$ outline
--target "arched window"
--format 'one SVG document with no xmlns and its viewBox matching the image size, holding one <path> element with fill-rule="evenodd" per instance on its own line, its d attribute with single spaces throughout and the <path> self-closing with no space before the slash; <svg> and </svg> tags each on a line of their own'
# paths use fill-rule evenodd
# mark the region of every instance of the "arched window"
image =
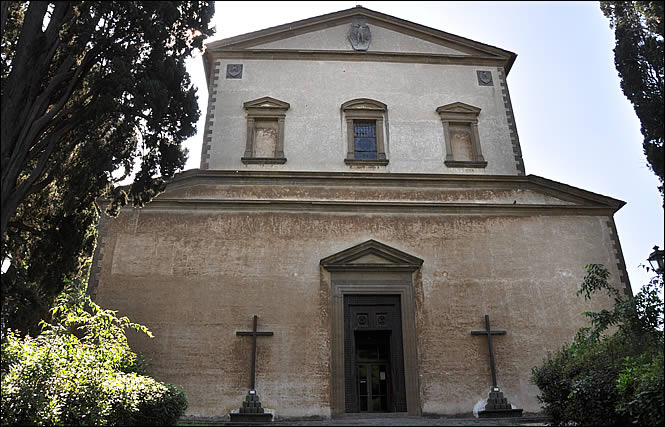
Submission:
<svg viewBox="0 0 665 427">
<path fill-rule="evenodd" d="M 388 106 L 378 101 L 364 98 L 359 98 L 344 103 L 341 107 L 345 120 L 347 129 L 347 155 L 345 159 L 345 164 L 376 165 L 388 165 L 385 150 L 385 114 Z"/>
</svg>

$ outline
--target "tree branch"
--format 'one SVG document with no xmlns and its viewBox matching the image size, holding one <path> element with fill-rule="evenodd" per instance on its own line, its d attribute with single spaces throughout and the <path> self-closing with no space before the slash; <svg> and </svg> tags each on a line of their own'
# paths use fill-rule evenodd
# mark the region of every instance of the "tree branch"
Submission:
<svg viewBox="0 0 665 427">
<path fill-rule="evenodd" d="M 0 5 L 0 38 L 1 40 L 4 35 L 6 22 L 8 18 L 9 14 L 10 6 L 10 2 L 8 1 L 2 1 Z"/>
<path fill-rule="evenodd" d="M 8 223 L 8 227 L 12 227 L 20 230 L 29 232 L 36 235 L 41 235 L 42 231 L 38 229 L 29 226 L 20 222 L 14 221 L 9 221 Z"/>
<path fill-rule="evenodd" d="M 24 181 L 17 185 L 12 195 L 17 197 L 22 201 L 27 195 L 32 194 L 31 187 L 34 182 L 42 176 L 45 170 L 45 167 L 57 142 L 67 131 L 71 130 L 72 126 L 68 126 L 55 133 L 48 136 L 49 141 L 46 147 L 42 153 L 37 164 L 28 175 Z"/>
</svg>

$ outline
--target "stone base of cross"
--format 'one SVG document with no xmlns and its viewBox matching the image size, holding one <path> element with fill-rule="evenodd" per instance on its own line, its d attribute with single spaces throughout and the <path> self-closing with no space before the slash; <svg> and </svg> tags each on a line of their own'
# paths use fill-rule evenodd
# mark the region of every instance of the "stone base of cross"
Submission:
<svg viewBox="0 0 665 427">
<path fill-rule="evenodd" d="M 521 417 L 522 415 L 523 409 L 514 409 L 504 396 L 502 391 L 497 387 L 491 387 L 489 394 L 484 410 L 478 412 L 478 416 L 481 418 L 504 418 Z"/>
<path fill-rule="evenodd" d="M 262 406 L 258 395 L 255 390 L 249 390 L 249 391 L 244 400 L 241 408 L 239 408 L 239 412 L 234 412 L 230 413 L 230 421 L 234 423 L 247 423 L 270 422 L 273 420 L 273 415 L 265 412 Z"/>
</svg>

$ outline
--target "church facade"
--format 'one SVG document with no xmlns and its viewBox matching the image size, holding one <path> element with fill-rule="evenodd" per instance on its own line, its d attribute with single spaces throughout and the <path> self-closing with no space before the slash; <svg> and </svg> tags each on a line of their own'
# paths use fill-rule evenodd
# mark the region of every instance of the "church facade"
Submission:
<svg viewBox="0 0 665 427">
<path fill-rule="evenodd" d="M 349 413 L 378 412 L 451 415 L 471 413 L 487 401 L 490 388 L 496 384 L 510 404 L 527 412 L 539 412 L 538 388 L 529 381 L 531 368 L 571 339 L 587 321 L 581 312 L 608 307 L 612 301 L 599 297 L 589 302 L 576 295 L 588 263 L 606 264 L 616 287 L 631 293 L 613 216 L 624 202 L 533 175 L 526 175 L 506 79 L 516 57 L 515 53 L 359 7 L 209 43 L 204 58 L 209 97 L 200 169 L 185 171 L 170 182 L 165 192 L 143 209 L 123 208 L 118 218 L 101 221 L 89 288 L 96 302 L 149 327 L 155 338 L 131 336 L 131 345 L 146 356 L 157 379 L 182 386 L 187 393 L 189 417 L 223 417 L 240 407 L 249 389 L 255 388 L 265 409 L 278 417 L 331 417 Z M 485 316 L 501 334 L 491 335 L 494 362 L 490 364 L 488 335 L 471 334 L 486 329 Z M 254 371 L 251 339 L 240 333 L 252 330 L 255 315 L 261 336 L 256 337 Z"/>
</svg>

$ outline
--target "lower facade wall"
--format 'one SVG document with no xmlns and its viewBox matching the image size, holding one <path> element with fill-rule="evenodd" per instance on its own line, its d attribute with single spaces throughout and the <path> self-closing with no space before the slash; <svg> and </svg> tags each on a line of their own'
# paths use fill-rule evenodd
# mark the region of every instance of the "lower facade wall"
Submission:
<svg viewBox="0 0 665 427">
<path fill-rule="evenodd" d="M 582 312 L 609 306 L 610 300 L 600 295 L 589 303 L 575 295 L 584 275 L 583 265 L 599 262 L 608 266 L 617 287 L 621 287 L 608 216 L 469 216 L 338 212 L 334 213 L 164 209 L 149 207 L 139 210 L 125 209 L 117 219 L 106 219 L 101 233 L 103 248 L 94 261 L 99 271 L 92 291 L 97 303 L 148 326 L 156 338 L 130 335 L 130 344 L 153 364 L 151 373 L 159 380 L 183 386 L 187 394 L 189 416 L 220 417 L 239 407 L 249 387 L 251 338 L 235 336 L 236 331 L 251 331 L 253 314 L 258 315 L 258 331 L 273 331 L 273 337 L 258 337 L 256 386 L 264 407 L 283 417 L 330 417 L 331 409 L 330 274 L 318 265 L 321 259 L 371 239 L 425 260 L 413 278 L 420 406 L 423 414 L 470 414 L 478 401 L 486 399 L 491 383 L 486 338 L 469 334 L 471 330 L 484 329 L 484 315 L 489 314 L 493 328 L 507 330 L 507 334 L 494 339 L 498 382 L 509 402 L 528 412 L 538 412 L 537 389 L 529 380 L 531 369 L 573 337 L 579 327 L 587 325 Z"/>
</svg>

